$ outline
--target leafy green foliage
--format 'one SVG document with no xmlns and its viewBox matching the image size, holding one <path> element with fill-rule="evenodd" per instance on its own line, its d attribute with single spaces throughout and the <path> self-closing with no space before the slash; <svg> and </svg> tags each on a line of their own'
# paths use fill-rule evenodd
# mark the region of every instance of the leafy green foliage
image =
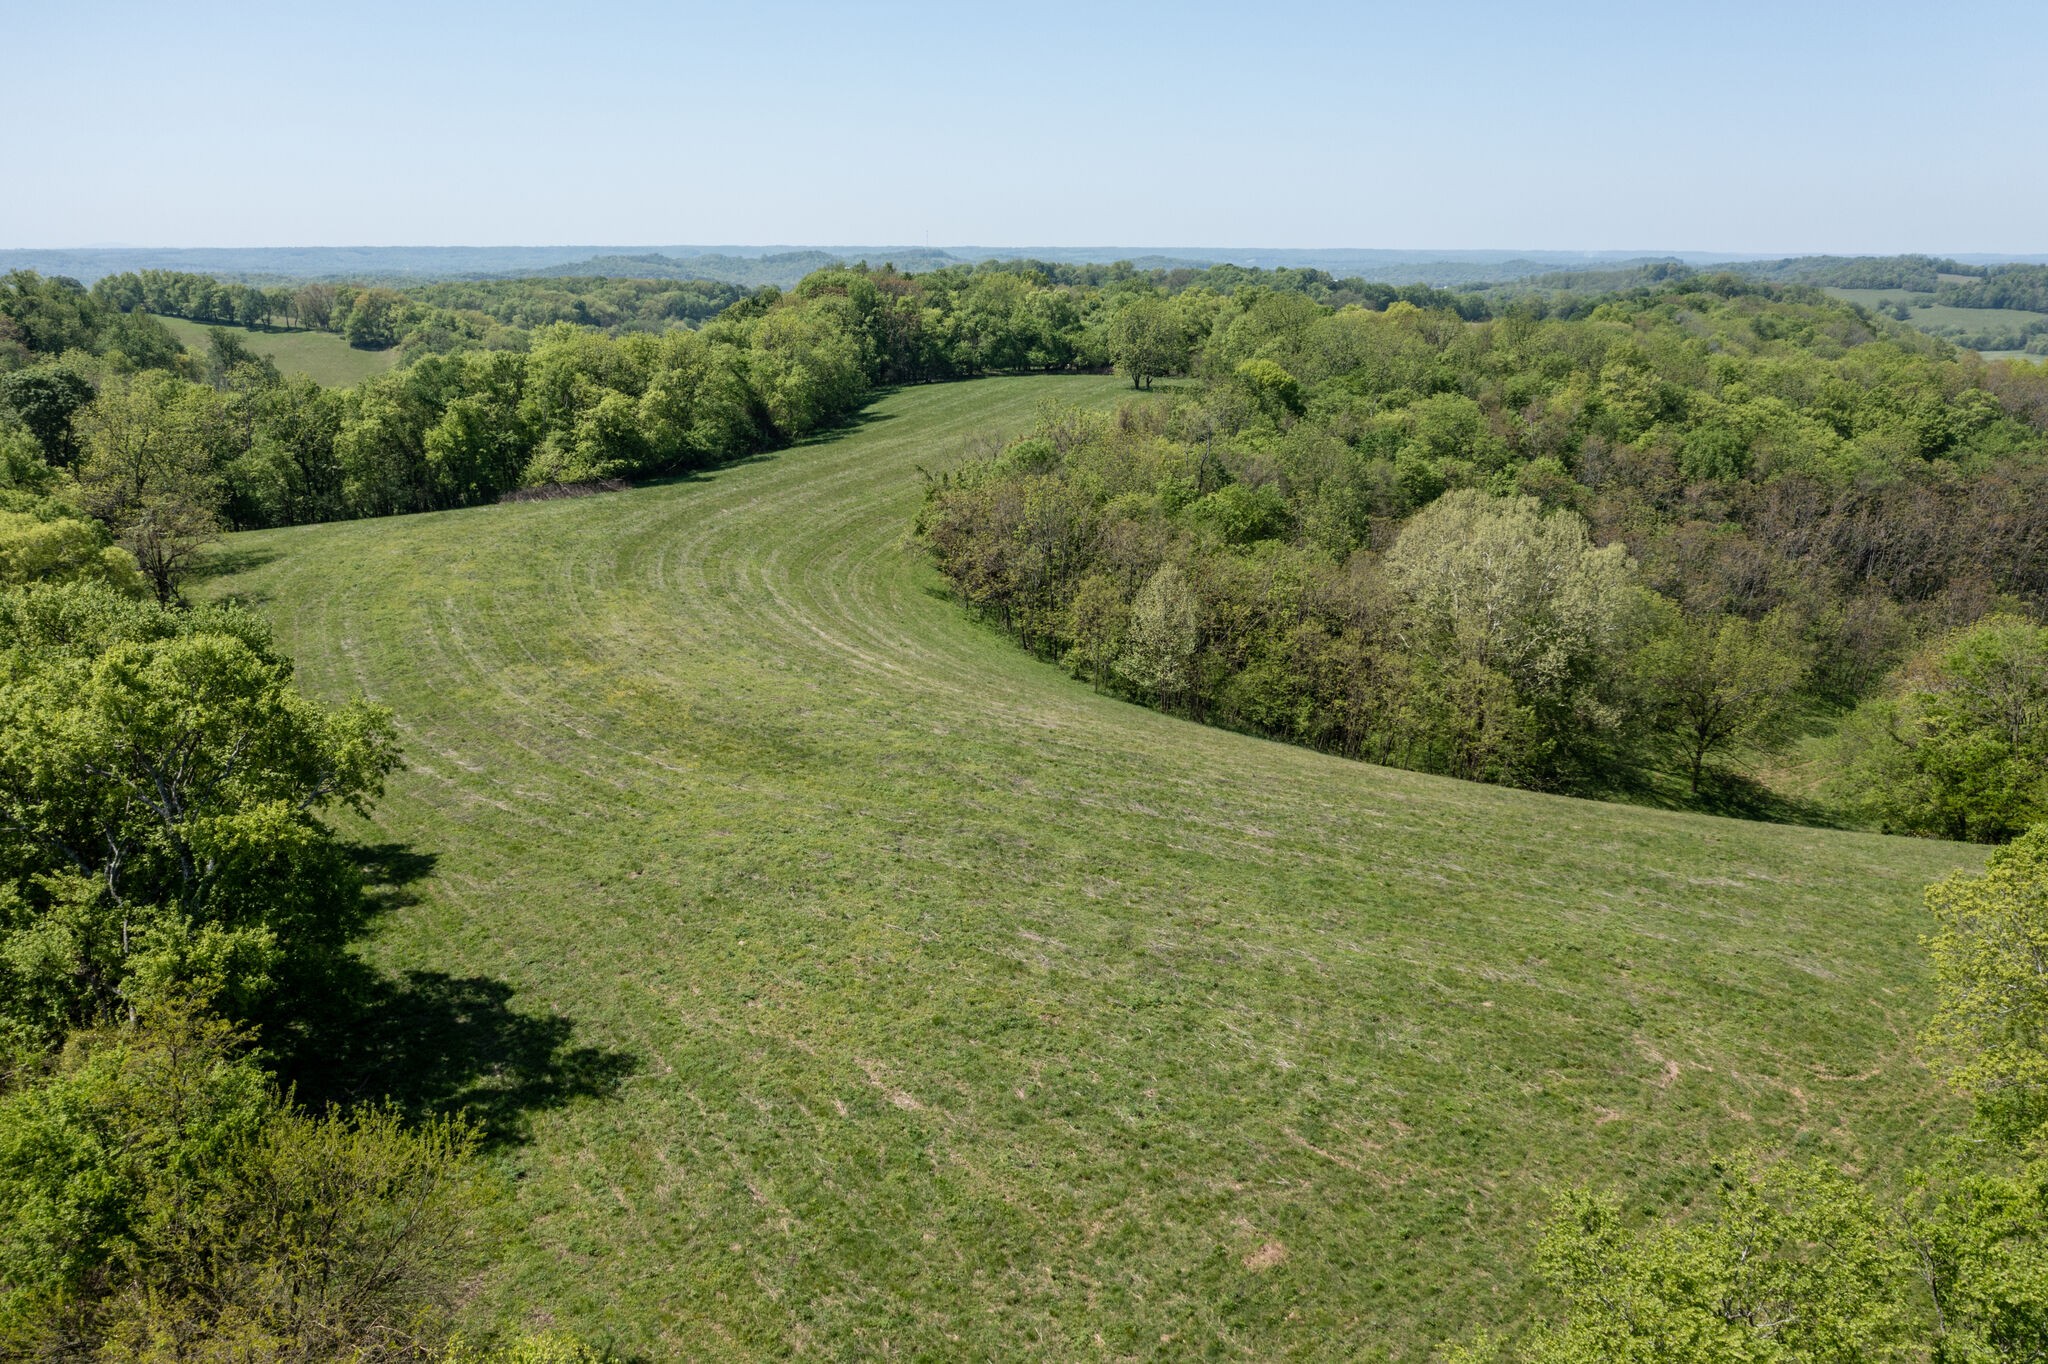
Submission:
<svg viewBox="0 0 2048 1364">
<path fill-rule="evenodd" d="M 1796 634 L 1780 616 L 1756 624 L 1734 614 L 1696 620 L 1673 611 L 1662 629 L 1645 643 L 1634 658 L 1638 682 L 1656 723 L 1687 765 L 1692 790 L 1697 793 L 1709 757 L 1747 747 L 1767 750 L 1783 733 L 1793 714 L 1793 704 L 1806 672 L 1802 646 Z"/>
<path fill-rule="evenodd" d="M 458 1336 L 433 1358 L 440 1364 L 606 1364 L 613 1357 L 593 1348 L 575 1337 L 555 1332 L 519 1337 L 508 1342 L 484 1345 Z"/>
<path fill-rule="evenodd" d="M 1794 1364 L 1850 1364 L 1896 1357 L 1907 1315 L 1903 1300 L 1906 1260 L 1885 1216 L 1865 1189 L 1824 1163 L 1742 1164 L 1727 1172 L 1712 1213 L 1677 1226 L 1634 1231 L 1617 1201 L 1580 1192 L 1564 1195 L 1537 1255 L 1539 1271 L 1565 1304 L 1563 1320 L 1538 1332 L 1514 1357 L 1535 1364 L 1719 1364 L 1733 1360 Z M 1451 1356 L 1471 1362 L 1484 1357 L 1484 1349 Z"/>
<path fill-rule="evenodd" d="M 158 371 L 146 371 L 132 378 L 112 381 L 80 415 L 84 452 L 78 471 L 79 498 L 85 507 L 114 530 L 122 545 L 132 553 L 162 604 L 174 600 L 179 580 L 199 549 L 215 535 L 222 496 L 216 468 L 233 439 L 228 406 L 213 393 Z"/>
<path fill-rule="evenodd" d="M 2036 1153 L 2010 1170 L 1962 1154 L 1935 1170 L 1905 1209 L 1900 1242 L 1914 1262 L 1915 1275 L 1932 1308 L 1932 1322 L 1922 1318 L 1928 1356 L 1942 1364 L 1988 1364 L 2038 1360 L 2048 1353 L 2048 1226 L 2048 1162 Z"/>
<path fill-rule="evenodd" d="M 1890 694 L 1871 701 L 1859 716 L 1855 734 L 1861 744 L 1852 776 L 1872 812 L 1890 828 L 1996 843 L 2048 816 L 2048 629 L 2016 616 L 1996 616 L 1940 640 L 1906 668 Z"/>
<path fill-rule="evenodd" d="M 40 444 L 45 458 L 52 466 L 66 466 L 78 456 L 78 442 L 71 423 L 79 410 L 95 396 L 91 382 L 75 368 L 59 363 L 48 363 L 0 375 L 0 404 L 12 409 Z"/>
<path fill-rule="evenodd" d="M 1929 889 L 1928 903 L 1939 929 L 1929 943 L 1941 1002 L 1925 1033 L 1927 1042 L 1944 1060 L 1952 1081 L 1974 1094 L 2002 1132 L 2026 1134 L 2048 1122 L 2048 980 L 2040 965 L 2048 956 L 2048 824 L 1995 853 L 1982 876 L 1956 875 Z"/>
<path fill-rule="evenodd" d="M 61 277 L 43 277 L 31 271 L 12 271 L 0 280 L 0 374 L 59 360 L 65 369 L 74 369 L 79 358 L 95 357 L 114 373 L 150 368 L 184 369 L 181 348 L 162 326 L 145 315 L 124 312 L 87 292 L 77 281 Z"/>
<path fill-rule="evenodd" d="M 307 1048 L 307 1027 L 337 1014 L 365 904 L 353 859 L 321 819 L 336 807 L 362 813 L 397 761 L 390 714 L 359 704 L 331 710 L 301 696 L 262 624 L 238 609 L 170 610 L 140 601 L 144 579 L 98 524 L 66 515 L 63 503 L 11 493 L 0 515 L 0 1352 L 13 1359 L 425 1359 L 437 1353 L 469 1255 L 476 1133 L 459 1119 L 408 1127 L 393 1109 L 308 1114 L 278 1095 L 241 1034 L 209 1010 L 262 1021 L 273 1048 Z M 160 375 L 111 385 L 92 405 L 85 492 L 105 504 L 157 515 L 195 425 L 185 410 L 205 394 Z M 580 1358 L 544 1343 L 539 1358 Z"/>
<path fill-rule="evenodd" d="M 1957 278 L 1982 274 L 1982 268 L 1920 253 L 1885 257 L 1804 256 L 1770 261 L 1746 262 L 1732 268 L 1743 274 L 1782 282 L 1812 284 L 1830 288 L 1934 290 L 1944 275 Z"/>
<path fill-rule="evenodd" d="M 301 697 L 260 623 L 231 608 L 168 613 L 88 583 L 0 593 L 0 937 L 0 1018 L 14 1036 L 47 1039 L 169 992 L 203 988 L 241 1018 L 315 983 L 354 928 L 359 892 L 352 866 L 319 818 L 327 808 L 360 808 L 397 762 L 389 713 L 359 703 L 333 710 Z"/>
<path fill-rule="evenodd" d="M 1188 336 L 1174 306 L 1162 300 L 1140 297 L 1125 305 L 1116 315 L 1109 328 L 1109 352 L 1117 372 L 1131 378 L 1133 388 L 1148 388 L 1153 378 L 1184 370 L 1188 362 Z"/>
<path fill-rule="evenodd" d="M 115 546 L 102 523 L 67 513 L 65 507 L 43 500 L 23 500 L 21 510 L 0 509 L 0 589 L 35 582 L 97 581 L 125 595 L 138 595 L 147 589 L 132 553 Z"/>
<path fill-rule="evenodd" d="M 48 1073 L 21 1079 L 0 1098 L 0 1350 L 15 1358 L 361 1360 L 427 1358 L 444 1330 L 462 1270 L 473 1260 L 470 1240 L 481 1191 L 470 1163 L 475 1138 L 459 1121 L 408 1128 L 383 1109 L 311 1116 L 284 1103 L 229 1029 L 173 1000 L 164 1000 L 140 1022 L 79 1033 Z"/>
<path fill-rule="evenodd" d="M 1969 369 L 1870 327 L 1862 315 L 1810 291 L 1781 291 L 1716 276 L 1587 303 L 1582 316 L 1519 304 L 1485 324 L 1395 301 L 1377 313 L 1258 285 L 1130 303 L 1117 318 L 1177 318 L 1205 387 L 1168 412 L 1089 425 L 1052 421 L 1020 446 L 934 480 L 920 526 L 941 568 L 970 606 L 1096 681 L 1207 720 L 1388 763 L 1490 781 L 1785 810 L 1726 769 L 1772 753 L 1801 720 L 1867 694 L 1922 635 L 1974 617 L 2000 596 L 2036 609 L 2047 600 L 2048 389 L 2021 375 Z M 1170 564 L 1191 596 L 1195 636 L 1180 686 L 1160 688 L 1154 670 L 1104 667 L 1127 643 L 1140 588 Z"/>
</svg>

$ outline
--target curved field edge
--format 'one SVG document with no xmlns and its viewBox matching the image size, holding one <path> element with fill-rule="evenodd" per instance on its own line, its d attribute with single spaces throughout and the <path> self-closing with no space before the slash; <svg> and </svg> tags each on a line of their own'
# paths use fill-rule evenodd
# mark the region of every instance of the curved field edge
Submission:
<svg viewBox="0 0 2048 1364">
<path fill-rule="evenodd" d="M 209 332 L 217 327 L 230 333 L 257 354 L 269 357 L 285 375 L 300 374 L 326 385 L 339 386 L 353 384 L 395 368 L 399 357 L 395 349 L 376 351 L 355 349 L 335 333 L 314 330 L 250 328 L 233 325 L 202 323 L 162 314 L 152 314 L 190 353 L 204 358 L 210 347 Z"/>
<path fill-rule="evenodd" d="M 1116 380 L 1024 377 L 889 394 L 849 433 L 694 479 L 615 495 L 234 536 L 209 591 L 244 594 L 270 615 L 312 693 L 364 693 L 397 709 L 410 761 L 364 833 L 436 859 L 367 948 L 377 964 L 502 982 L 516 1011 L 572 1019 L 577 1043 L 631 1055 L 633 1070 L 612 1097 L 532 1106 L 529 1140 L 500 1157 L 514 1178 L 497 1265 L 476 1287 L 479 1320 L 548 1320 L 649 1356 L 1422 1358 L 1436 1339 L 1530 1310 L 1527 1253 L 1550 1186 L 1589 1178 L 1622 1186 L 1642 1210 L 1670 1211 L 1710 1182 L 1709 1158 L 1746 1143 L 1825 1150 L 1880 1170 L 1921 1149 L 1953 1118 L 1912 1051 L 1928 1007 L 1920 887 L 1979 855 L 1946 845 L 1587 803 L 1395 772 L 1195 725 L 1098 696 L 964 616 L 905 537 L 924 467 L 947 464 L 977 434 L 1025 427 L 1041 401 L 1117 403 Z"/>
</svg>

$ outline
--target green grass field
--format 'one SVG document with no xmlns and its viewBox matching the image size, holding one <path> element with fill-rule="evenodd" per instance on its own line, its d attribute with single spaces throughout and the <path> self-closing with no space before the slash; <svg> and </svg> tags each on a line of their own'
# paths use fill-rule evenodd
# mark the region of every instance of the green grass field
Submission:
<svg viewBox="0 0 2048 1364">
<path fill-rule="evenodd" d="M 1874 308 L 1905 302 L 1911 311 L 1910 326 L 1939 335 L 1947 329 L 1960 329 L 1967 334 L 1976 334 L 2006 326 L 2016 336 L 2024 325 L 2048 319 L 2048 314 L 2029 310 L 1961 308 L 1935 304 L 1931 301 L 1936 295 L 1897 289 L 1847 289 L 1831 288 L 1824 291 L 1835 297 Z M 1987 358 L 2007 358 L 2012 352 L 1985 352 Z"/>
<path fill-rule="evenodd" d="M 397 362 L 397 350 L 371 351 L 352 348 L 338 335 L 328 332 L 289 329 L 275 330 L 226 327 L 254 351 L 272 359 L 283 373 L 305 375 L 326 386 L 345 386 L 393 369 Z M 207 349 L 209 325 L 178 318 L 156 315 L 188 351 L 203 355 Z"/>
<path fill-rule="evenodd" d="M 690 480 L 603 496 L 232 536 L 206 591 L 245 596 L 270 615 L 311 693 L 366 693 L 396 709 L 410 761 L 362 835 L 411 876 L 365 948 L 373 963 L 509 1009 L 460 1013 L 470 1065 L 443 1087 L 523 1110 L 520 1138 L 493 1148 L 507 1184 L 497 1262 L 472 1299 L 477 1321 L 554 1323 L 648 1358 L 1422 1359 L 1438 1339 L 1532 1310 L 1529 1250 L 1551 1186 L 1588 1179 L 1619 1186 L 1644 1214 L 1674 1212 L 1711 1183 L 1710 1157 L 1745 1145 L 1832 1152 L 1882 1174 L 1957 1118 L 1913 1053 L 1929 1005 L 1921 885 L 1981 857 L 1969 848 L 1552 798 L 1375 768 L 1196 725 L 1101 697 L 964 616 L 905 537 L 923 468 L 947 465 L 975 435 L 1023 428 L 1043 401 L 1114 404 L 1127 389 L 1109 378 L 1018 378 L 918 388 L 881 399 L 853 432 Z"/>
</svg>

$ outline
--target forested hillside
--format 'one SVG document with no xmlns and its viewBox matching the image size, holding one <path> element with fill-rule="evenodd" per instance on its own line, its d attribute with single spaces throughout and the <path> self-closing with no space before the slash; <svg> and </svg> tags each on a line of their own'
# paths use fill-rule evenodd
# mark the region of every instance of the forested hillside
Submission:
<svg viewBox="0 0 2048 1364">
<path fill-rule="evenodd" d="M 6 4 L 0 223 L 0 1364 L 2048 1364 L 2048 239 L 2048 176 L 2031 170 L 2048 4 L 1227 4 L 272 4 Z"/>
<path fill-rule="evenodd" d="M 1809 291 L 1784 292 L 1723 277 L 1616 295 L 1562 319 L 1525 306 L 1483 325 L 1411 307 L 1330 309 L 1301 294 L 1243 290 L 1201 315 L 1188 362 L 1203 382 L 1179 404 L 1112 422 L 1055 415 L 1024 441 L 933 481 L 920 526 L 939 564 L 968 603 L 1093 684 L 1204 720 L 1420 770 L 1535 787 L 1654 797 L 1673 780 L 1690 799 L 1712 794 L 1716 767 L 1771 751 L 1803 723 L 1868 701 L 1850 725 L 1862 743 L 1830 758 L 1840 796 L 1892 827 L 1999 840 L 2048 813 L 2048 687 L 2041 613 L 2048 600 L 2048 374 L 1976 363 Z M 1996 713 L 2004 698 L 2030 718 L 2010 730 L 1981 719 L 1935 737 L 1930 698 Z M 1956 651 L 1988 650 L 2012 680 L 1967 676 Z M 1769 793 L 1722 780 L 1725 798 L 1771 810 Z"/>
</svg>

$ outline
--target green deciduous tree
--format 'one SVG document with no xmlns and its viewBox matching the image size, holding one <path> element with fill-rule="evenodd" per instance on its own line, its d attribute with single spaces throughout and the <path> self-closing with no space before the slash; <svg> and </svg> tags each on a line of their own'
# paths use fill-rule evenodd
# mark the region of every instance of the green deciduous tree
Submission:
<svg viewBox="0 0 2048 1364">
<path fill-rule="evenodd" d="M 1123 678 L 1170 706 L 1183 703 L 1192 691 L 1194 661 L 1198 640 L 1194 599 L 1183 572 L 1173 564 L 1162 565 L 1138 592 L 1131 606 L 1116 669 Z"/>
<path fill-rule="evenodd" d="M 17 1035 L 45 1038 L 174 989 L 204 987 L 238 1015 L 249 1016 L 294 989 L 311 988 L 357 925 L 360 886 L 346 854 L 320 818 L 325 809 L 363 806 L 397 762 L 389 713 L 358 703 L 331 709 L 300 696 L 260 623 L 235 610 L 167 611 L 120 597 L 98 584 L 71 584 L 0 593 L 0 1023 Z"/>
<path fill-rule="evenodd" d="M 335 291 L 331 285 L 315 283 L 302 286 L 293 294 L 293 308 L 298 318 L 306 327 L 321 330 L 329 329 L 335 306 Z"/>
<path fill-rule="evenodd" d="M 1164 300 L 1145 295 L 1125 304 L 1112 318 L 1108 331 L 1110 356 L 1117 373 L 1131 378 L 1133 388 L 1149 388 L 1154 378 L 1186 371 L 1190 342 L 1172 306 Z"/>
<path fill-rule="evenodd" d="M 1069 605 L 1071 638 L 1074 642 L 1074 663 L 1077 674 L 1085 673 L 1097 689 L 1101 689 L 1122 649 L 1131 612 L 1114 582 L 1105 575 L 1093 573 L 1080 582 Z"/>
<path fill-rule="evenodd" d="M 237 334 L 222 327 L 208 328 L 208 345 L 203 361 L 207 381 L 217 389 L 261 387 L 282 381 L 275 363 L 268 357 L 257 353 Z"/>
<path fill-rule="evenodd" d="M 1709 758 L 1745 748 L 1768 749 L 1782 736 L 1791 718 L 1791 703 L 1804 678 L 1804 662 L 1795 633 L 1780 620 L 1753 623 L 1738 616 L 1686 617 L 1675 612 L 1635 656 L 1634 669 L 1655 724 L 1687 765 L 1692 791 L 1697 794 Z"/>
<path fill-rule="evenodd" d="M 95 522 L 50 511 L 46 514 L 0 510 L 0 588 L 39 582 L 94 581 L 104 583 L 125 595 L 141 594 L 147 587 L 132 553 L 113 545 L 105 528 Z"/>
<path fill-rule="evenodd" d="M 1928 890 L 1928 904 L 1939 928 L 1929 943 L 1938 988 L 1938 1008 L 1924 1035 L 1942 1061 L 1951 1079 L 2000 1116 L 2001 1127 L 2030 1131 L 2048 1119 L 2048 965 L 2048 824 L 1994 853 L 1983 875 L 1956 874 Z"/>
<path fill-rule="evenodd" d="M 405 300 L 393 290 L 373 288 L 358 291 L 351 301 L 341 326 L 341 334 L 350 346 L 365 349 L 386 349 L 398 341 L 398 316 Z"/>
<path fill-rule="evenodd" d="M 216 532 L 221 498 L 213 453 L 227 421 L 214 394 L 161 373 L 149 372 L 107 387 L 79 416 L 84 449 L 77 476 L 85 508 L 108 524 L 141 565 L 162 602 L 174 598 L 178 576 L 200 546 Z"/>
<path fill-rule="evenodd" d="M 1386 570 L 1408 613 L 1407 627 L 1416 643 L 1435 651 L 1446 651 L 1498 669 L 1531 692 L 1559 690 L 1583 669 L 1617 653 L 1640 602 L 1631 565 L 1621 545 L 1593 548 L 1582 520 L 1568 512 L 1545 513 L 1533 497 L 1495 498 L 1469 488 L 1445 495 L 1409 521 L 1386 555 Z"/>
<path fill-rule="evenodd" d="M 95 396 L 91 380 L 70 365 L 50 363 L 0 375 L 0 403 L 12 408 L 40 444 L 48 463 L 59 468 L 70 465 L 78 455 L 78 443 L 72 426 L 77 413 Z"/>
<path fill-rule="evenodd" d="M 748 374 L 774 428 L 789 438 L 802 437 L 857 407 L 866 391 L 858 345 L 852 336 L 815 311 L 779 307 L 753 326 Z"/>
<path fill-rule="evenodd" d="M 1861 747 L 1853 770 L 1869 806 L 1891 829 L 1987 842 L 2001 841 L 2048 815 L 2048 629 L 2016 616 L 1998 616 L 1950 635 L 1908 666 L 1890 695 L 1866 704 L 1850 731 Z"/>
<path fill-rule="evenodd" d="M 1906 1260 L 1888 1218 L 1858 1184 L 1822 1163 L 1769 1165 L 1743 1160 L 1727 1173 L 1713 1211 L 1682 1225 L 1632 1231 L 1617 1201 L 1583 1192 L 1564 1196 L 1538 1254 L 1539 1270 L 1566 1305 L 1563 1317 L 1535 1333 L 1512 1357 L 1533 1364 L 1857 1364 L 1892 1357 L 1905 1331 Z M 1451 1356 L 1476 1364 L 1494 1352 L 1482 1347 Z"/>
<path fill-rule="evenodd" d="M 1533 497 L 1496 498 L 1468 488 L 1447 494 L 1410 519 L 1384 557 L 1385 573 L 1398 602 L 1401 641 L 1439 677 L 1464 679 L 1456 691 L 1469 692 L 1485 672 L 1507 679 L 1514 705 L 1528 711 L 1533 750 L 1511 767 L 1539 782 L 1575 750 L 1588 749 L 1623 725 L 1625 666 L 1643 619 L 1646 599 L 1623 547 L 1593 548 L 1583 521 L 1570 511 L 1545 512 Z"/>
<path fill-rule="evenodd" d="M 1209 527 L 1228 545 L 1246 545 L 1282 534 L 1289 526 L 1289 510 L 1277 490 L 1269 486 L 1254 488 L 1232 482 L 1193 503 L 1191 513 L 1196 521 Z"/>
<path fill-rule="evenodd" d="M 1252 398 L 1259 410 L 1272 420 L 1279 421 L 1301 414 L 1303 397 L 1300 384 L 1284 367 L 1269 358 L 1257 357 L 1240 362 L 1235 368 L 1234 377 Z"/>
<path fill-rule="evenodd" d="M 371 1361 L 425 1358 L 438 1344 L 465 1266 L 481 1192 L 471 1163 L 474 1135 L 459 1122 L 441 1121 L 410 1130 L 383 1109 L 310 1116 L 283 1102 L 233 1031 L 178 1001 L 166 1000 L 139 1024 L 111 1025 L 77 1036 L 52 1068 L 0 1095 L 0 1354 L 19 1359 Z"/>
</svg>

